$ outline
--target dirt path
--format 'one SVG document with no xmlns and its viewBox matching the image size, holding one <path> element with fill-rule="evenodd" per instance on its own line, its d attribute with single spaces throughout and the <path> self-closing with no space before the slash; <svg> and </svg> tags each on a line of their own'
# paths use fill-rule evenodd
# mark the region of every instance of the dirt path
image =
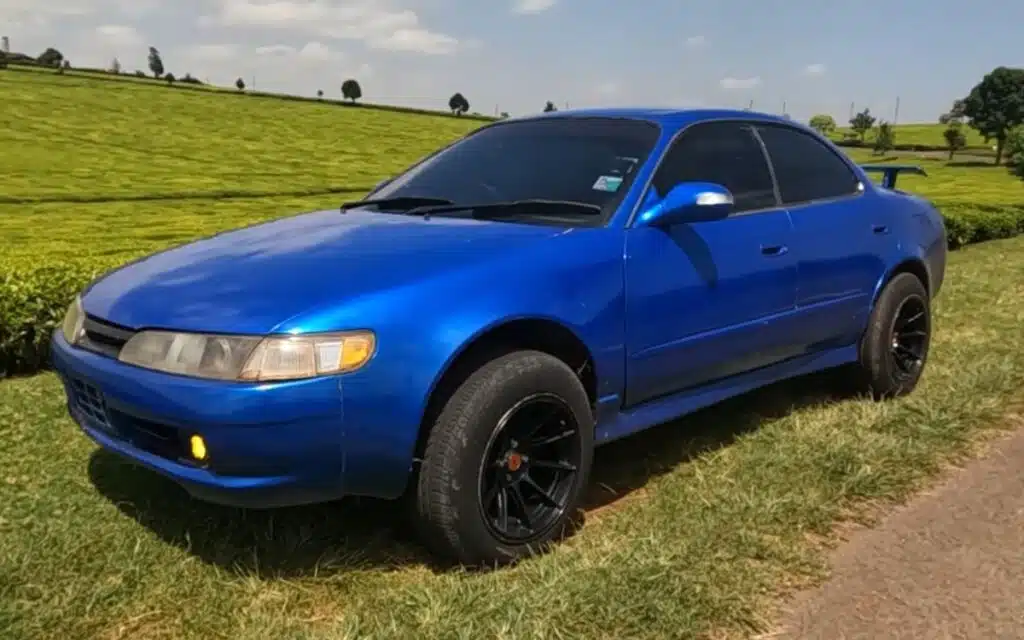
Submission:
<svg viewBox="0 0 1024 640">
<path fill-rule="evenodd" d="M 1024 421 L 1016 420 L 1022 426 L 1008 436 L 993 443 L 985 456 L 952 473 L 943 483 L 886 518 L 878 527 L 857 533 L 838 548 L 832 560 L 833 575 L 825 584 L 794 599 L 790 612 L 782 621 L 784 631 L 769 637 L 840 640 L 859 639 L 1024 639 Z"/>
</svg>

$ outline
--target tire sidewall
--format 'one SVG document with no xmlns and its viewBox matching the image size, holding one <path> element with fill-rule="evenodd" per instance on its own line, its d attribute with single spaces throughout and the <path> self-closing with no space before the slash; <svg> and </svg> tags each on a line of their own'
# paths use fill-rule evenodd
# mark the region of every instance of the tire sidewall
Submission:
<svg viewBox="0 0 1024 640">
<path fill-rule="evenodd" d="M 908 273 L 901 273 L 894 277 L 885 287 L 880 295 L 873 311 L 865 339 L 862 344 L 861 363 L 873 393 L 880 397 L 890 397 L 909 392 L 916 387 L 926 365 L 929 354 L 933 322 L 931 310 L 931 302 L 924 286 L 916 276 Z M 925 334 L 921 358 L 922 363 L 910 377 L 901 377 L 896 373 L 894 365 L 889 355 L 893 328 L 897 318 L 897 314 L 902 305 L 913 297 L 921 298 L 925 312 Z"/>
<path fill-rule="evenodd" d="M 474 423 L 461 425 L 461 437 L 449 442 L 447 459 L 432 460 L 428 463 L 447 465 L 452 482 L 446 489 L 453 518 L 451 530 L 458 540 L 449 540 L 468 559 L 505 558 L 508 562 L 541 551 L 563 536 L 575 513 L 587 484 L 593 453 L 594 420 L 587 395 L 573 371 L 560 360 L 544 353 L 519 351 L 500 357 L 481 368 L 454 395 L 439 418 L 439 423 L 449 419 L 469 420 Z M 480 471 L 489 446 L 505 413 L 521 401 L 536 394 L 552 394 L 564 402 L 577 422 L 582 447 L 580 465 L 564 512 L 547 530 L 547 534 L 531 544 L 510 544 L 497 538 L 487 526 L 480 504 Z M 468 386 L 471 393 L 460 394 Z"/>
</svg>

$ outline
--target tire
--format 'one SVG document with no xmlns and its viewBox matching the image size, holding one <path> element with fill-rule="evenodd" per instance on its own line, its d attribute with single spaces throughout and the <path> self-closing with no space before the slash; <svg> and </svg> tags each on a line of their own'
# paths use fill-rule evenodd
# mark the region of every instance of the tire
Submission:
<svg viewBox="0 0 1024 640">
<path fill-rule="evenodd" d="M 910 393 L 916 387 L 926 364 L 929 350 L 932 324 L 930 299 L 922 282 L 912 273 L 899 273 L 885 286 L 872 312 L 867 329 L 861 343 L 859 367 L 862 378 L 876 399 L 892 398 Z"/>
<path fill-rule="evenodd" d="M 593 455 L 594 421 L 587 394 L 573 370 L 560 360 L 540 351 L 517 351 L 497 357 L 478 368 L 451 394 L 431 428 L 416 483 L 414 517 L 424 543 L 435 553 L 465 566 L 503 566 L 546 550 L 570 531 L 587 482 Z M 539 486 L 560 507 L 552 508 L 534 487 Z M 534 528 L 531 534 L 522 527 L 525 521 Z M 539 418 L 551 414 L 555 419 L 545 421 Z M 508 454 L 499 461 L 495 460 L 502 451 Z M 506 518 L 500 517 L 503 502 Z M 538 430 L 531 436 L 526 436 L 530 429 Z"/>
</svg>

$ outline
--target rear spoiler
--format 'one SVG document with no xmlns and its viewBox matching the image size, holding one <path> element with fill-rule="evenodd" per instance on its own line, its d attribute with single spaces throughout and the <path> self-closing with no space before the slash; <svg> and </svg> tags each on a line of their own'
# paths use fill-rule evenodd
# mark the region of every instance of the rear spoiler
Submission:
<svg viewBox="0 0 1024 640">
<path fill-rule="evenodd" d="M 894 189 L 898 175 L 902 173 L 914 174 L 923 176 L 927 176 L 925 170 L 919 166 L 915 165 L 874 164 L 873 164 L 860 165 L 861 169 L 866 172 L 879 172 L 883 174 L 882 187 L 889 189 Z"/>
</svg>

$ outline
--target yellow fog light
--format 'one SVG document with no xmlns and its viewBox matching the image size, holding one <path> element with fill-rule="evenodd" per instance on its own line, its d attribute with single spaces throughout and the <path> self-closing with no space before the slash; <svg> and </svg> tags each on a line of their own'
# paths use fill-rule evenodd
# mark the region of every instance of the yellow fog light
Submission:
<svg viewBox="0 0 1024 640">
<path fill-rule="evenodd" d="M 192 435 L 190 438 L 190 450 L 193 458 L 199 461 L 204 461 L 207 456 L 207 449 L 206 444 L 202 437 L 198 435 Z"/>
</svg>

